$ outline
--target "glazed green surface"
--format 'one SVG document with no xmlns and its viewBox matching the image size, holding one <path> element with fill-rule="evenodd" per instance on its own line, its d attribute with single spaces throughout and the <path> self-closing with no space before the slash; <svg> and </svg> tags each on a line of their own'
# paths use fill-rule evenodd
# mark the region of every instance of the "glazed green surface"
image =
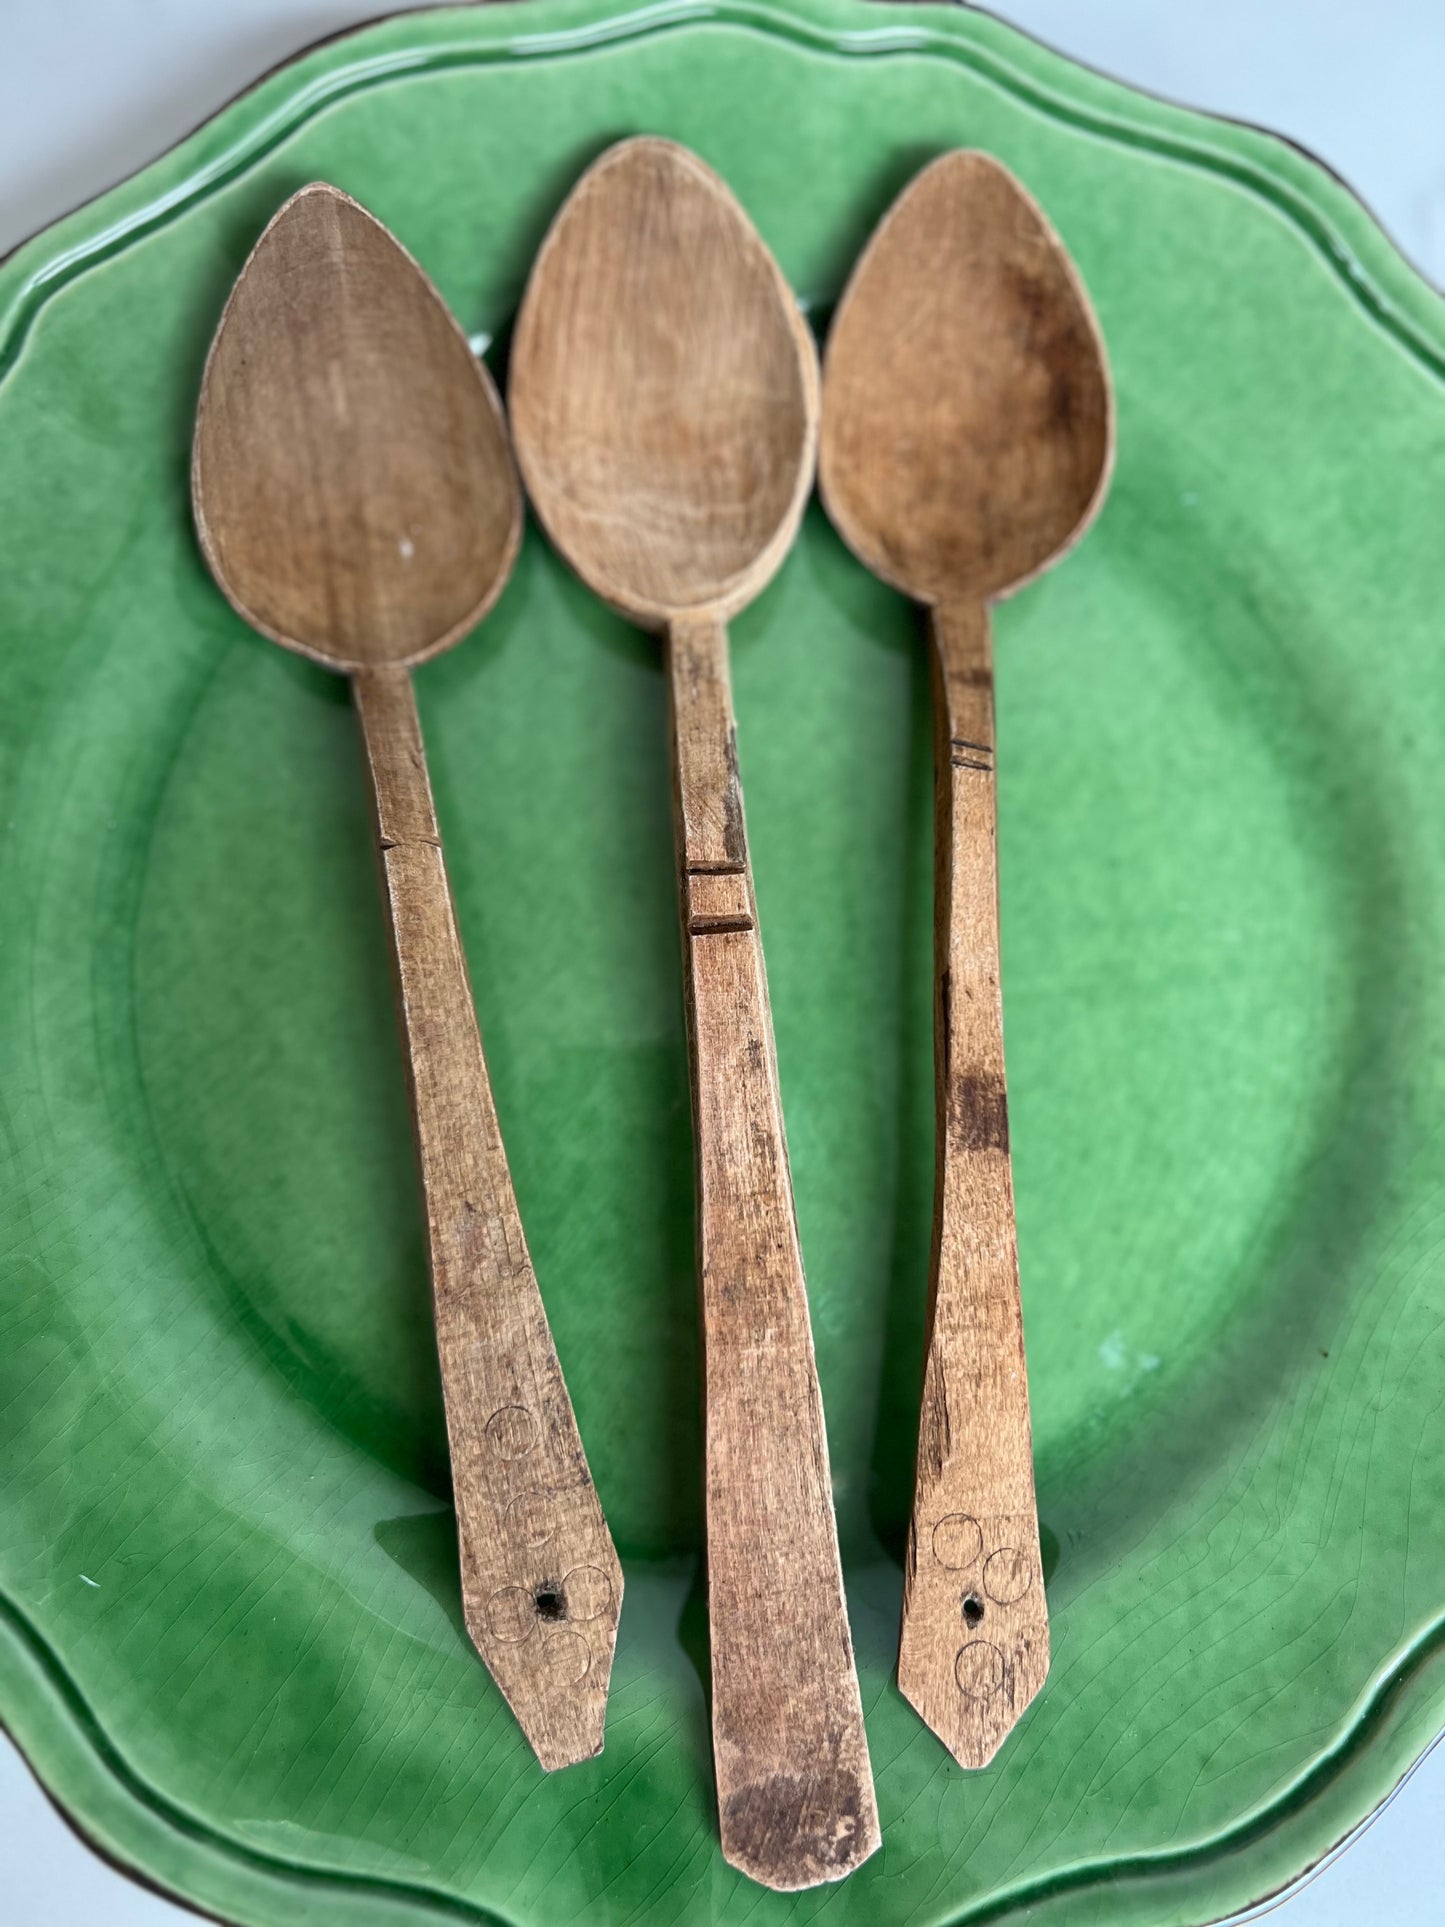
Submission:
<svg viewBox="0 0 1445 1927">
<path fill-rule="evenodd" d="M 1211 1919 L 1289 1880 L 1379 1801 L 1445 1713 L 1444 1291 L 1445 822 L 1445 316 L 1342 188 L 1278 143 L 1146 101 L 964 11 L 821 0 L 614 12 L 595 0 L 400 17 L 318 50 L 249 93 L 172 155 L 21 250 L 0 272 L 0 735 L 4 744 L 0 1054 L 7 1275 L 0 1316 L 0 1711 L 54 1793 L 109 1852 L 240 1923 L 1017 1921 L 1151 1927 Z M 931 1211 L 931 787 L 926 659 L 912 612 L 855 565 L 815 509 L 779 579 L 733 629 L 740 748 L 796 1190 L 885 1848 L 841 1888 L 767 1896 L 723 1864 L 715 1842 L 706 1710 L 691 1155 L 658 649 L 591 601 L 530 531 L 513 583 L 483 631 L 417 677 L 440 812 L 497 1098 L 539 1279 L 628 1585 L 604 1756 L 545 1778 L 463 1636 L 416 1184 L 353 719 L 343 683 L 251 636 L 213 590 L 192 542 L 185 469 L 201 360 L 230 282 L 274 206 L 315 176 L 357 195 L 418 255 L 470 332 L 504 336 L 541 229 L 582 166 L 611 138 L 644 129 L 684 139 L 727 177 L 819 318 L 875 218 L 915 167 L 949 145 L 982 145 L 1017 170 L 1059 227 L 1096 300 L 1119 392 L 1119 466 L 1106 513 L 1079 552 L 997 616 L 1005 992 L 1021 1253 L 1054 1664 L 1047 1688 L 988 1773 L 960 1773 L 891 1684 L 916 1418 Z"/>
</svg>

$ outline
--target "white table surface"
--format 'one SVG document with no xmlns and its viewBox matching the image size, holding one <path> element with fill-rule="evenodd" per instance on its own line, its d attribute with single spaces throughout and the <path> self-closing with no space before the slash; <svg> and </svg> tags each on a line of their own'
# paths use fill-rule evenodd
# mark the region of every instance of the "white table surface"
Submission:
<svg viewBox="0 0 1445 1927">
<path fill-rule="evenodd" d="M 1000 0 L 993 10 L 1085 62 L 1169 97 L 1286 132 L 1325 159 L 1360 192 L 1405 252 L 1438 283 L 1445 281 L 1445 0 L 1217 0 L 1187 9 L 1152 0 Z M 387 0 L 230 0 L 222 7 L 180 0 L 7 0 L 0 47 L 0 251 L 153 158 L 260 73 L 311 41 L 384 9 Z M 1440 1927 L 1445 1918 L 1445 1745 L 1440 1745 L 1352 1846 L 1270 1913 L 1280 1927 Z M 9 1927 L 160 1927 L 195 1917 L 120 1877 L 79 1841 L 50 1807 L 9 1742 L 0 1734 L 0 1912 Z"/>
</svg>

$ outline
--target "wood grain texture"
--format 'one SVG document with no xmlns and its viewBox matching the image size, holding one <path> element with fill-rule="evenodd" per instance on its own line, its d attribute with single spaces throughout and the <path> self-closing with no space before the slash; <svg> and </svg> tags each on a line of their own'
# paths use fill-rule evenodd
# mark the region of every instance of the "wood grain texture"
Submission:
<svg viewBox="0 0 1445 1927">
<path fill-rule="evenodd" d="M 1058 238 L 1013 175 L 986 155 L 959 151 L 926 167 L 888 212 L 858 263 L 835 318 L 826 356 L 820 478 L 825 503 L 842 536 L 873 571 L 930 608 L 935 670 L 937 1179 L 928 1340 L 900 1642 L 899 1687 L 964 1766 L 985 1766 L 1044 1682 L 1050 1652 L 1034 1490 L 1011 1172 L 999 970 L 993 675 L 988 604 L 1037 575 L 1077 540 L 1101 504 L 1112 462 L 1114 409 L 1101 340 L 1083 288 Z"/>
<path fill-rule="evenodd" d="M 900 1688 L 963 1765 L 984 1766 L 1042 1685 L 1049 1664 L 1049 1633 L 1038 1536 L 1011 1173 L 999 965 L 993 682 L 989 618 L 982 603 L 935 610 L 936 850 L 935 910 L 936 1160 L 934 1256 L 913 1518 L 908 1551 L 898 1673 Z"/>
<path fill-rule="evenodd" d="M 1112 460 L 1114 411 L 1101 340 L 1085 291 L 1061 243 L 1036 204 L 1007 169 L 987 155 L 963 150 L 945 155 L 918 174 L 884 217 L 858 262 L 835 315 L 827 346 L 819 479 L 826 508 L 847 543 L 872 571 L 921 603 L 1003 597 L 1046 569 L 1077 541 L 1102 504 Z"/>
<path fill-rule="evenodd" d="M 591 1478 L 540 1297 L 508 1171 L 441 848 L 410 677 L 403 668 L 359 672 L 352 681 L 364 737 L 424 1187 L 439 1354 L 447 1417 L 467 1628 L 545 1768 L 553 1769 L 600 1752 L 623 1580 Z"/>
<path fill-rule="evenodd" d="M 202 547 L 220 586 L 244 618 L 283 644 L 351 672 L 369 772 L 421 1167 L 468 1631 L 547 1769 L 599 1752 L 623 1580 L 595 1494 L 526 1248 L 494 1107 L 442 853 L 407 665 L 435 653 L 477 620 L 501 590 L 520 538 L 521 502 L 496 392 L 434 288 L 384 229 L 348 198 L 319 183 L 287 202 L 260 239 L 229 301 L 208 361 L 193 448 L 193 497 Z"/>
<path fill-rule="evenodd" d="M 263 232 L 227 303 L 206 367 L 193 447 L 193 494 L 200 545 L 222 590 L 249 624 L 275 641 L 345 670 L 391 661 L 415 664 L 449 647 L 479 621 L 504 586 L 520 539 L 520 505 L 497 391 L 430 281 L 384 227 L 346 195 L 315 183 L 287 202 Z"/>
<path fill-rule="evenodd" d="M 714 1744 L 723 1848 L 729 1860 L 772 1887 L 797 1888 L 842 1876 L 875 1849 L 880 1837 L 836 1537 L 826 1439 L 785 1141 L 769 1004 L 737 769 L 725 632 L 716 621 L 674 623 L 668 643 L 680 876 L 698 1167 L 698 1241 L 705 1357 L 706 1498 Z"/>
<path fill-rule="evenodd" d="M 789 1890 L 843 1877 L 878 1847 L 879 1830 L 833 1516 L 827 1449 L 795 1218 L 738 772 L 724 622 L 771 577 L 794 534 L 814 470 L 818 397 L 815 351 L 784 279 L 733 196 L 692 154 L 650 138 L 612 148 L 579 183 L 542 246 L 513 341 L 510 400 L 519 459 L 535 505 L 552 538 L 593 589 L 640 624 L 667 632 L 680 883 L 698 1169 L 698 1225 L 705 1363 L 706 1494 L 713 1732 L 723 1853 L 766 1886 Z"/>
<path fill-rule="evenodd" d="M 819 384 L 813 343 L 779 268 L 726 186 L 690 152 L 667 141 L 644 137 L 610 148 L 579 181 L 544 240 L 518 316 L 507 398 L 519 462 L 531 497 L 552 539 L 599 595 L 640 625 L 658 631 L 684 613 L 730 616 L 753 599 L 787 554 L 812 483 Z"/>
</svg>

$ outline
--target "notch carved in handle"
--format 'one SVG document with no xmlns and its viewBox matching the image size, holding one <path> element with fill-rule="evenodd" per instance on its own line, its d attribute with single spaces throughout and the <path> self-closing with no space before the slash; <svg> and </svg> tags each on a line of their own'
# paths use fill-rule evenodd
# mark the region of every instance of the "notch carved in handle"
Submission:
<svg viewBox="0 0 1445 1927">
<path fill-rule="evenodd" d="M 591 1479 L 525 1242 L 496 1115 L 441 848 L 410 677 L 404 669 L 358 673 L 353 681 L 370 779 L 423 1182 L 437 1333 L 459 1533 L 464 1611 L 469 1633 L 545 1768 L 554 1769 L 600 1752 L 623 1577 Z"/>
<path fill-rule="evenodd" d="M 707 621 L 673 625 L 669 639 L 679 857 L 697 1146 L 699 1258 L 704 1342 L 706 1498 L 714 1746 L 723 1850 L 729 1861 L 769 1887 L 792 1890 L 843 1877 L 879 1846 L 878 1818 L 843 1589 L 823 1418 L 783 1128 L 766 984 L 743 820 L 724 629 Z"/>
<path fill-rule="evenodd" d="M 934 611 L 937 772 L 936 863 L 936 1035 L 937 1161 L 933 1271 L 914 1505 L 906 1573 L 898 1677 L 901 1690 L 963 1766 L 986 1766 L 1044 1681 L 1049 1659 L 1049 1633 L 1039 1550 L 1012 1188 L 1000 994 L 992 656 L 988 611 L 982 604 Z"/>
</svg>

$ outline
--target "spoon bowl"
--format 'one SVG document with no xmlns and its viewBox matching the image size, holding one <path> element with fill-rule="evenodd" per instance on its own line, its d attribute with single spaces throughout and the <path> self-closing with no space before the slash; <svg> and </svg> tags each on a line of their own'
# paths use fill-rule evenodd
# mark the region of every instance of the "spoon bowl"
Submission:
<svg viewBox="0 0 1445 1927">
<path fill-rule="evenodd" d="M 519 460 L 532 502 L 553 541 L 597 594 L 643 628 L 662 629 L 671 619 L 704 612 L 726 619 L 751 600 L 780 564 L 796 529 L 814 473 L 818 403 L 816 356 L 792 294 L 770 254 L 723 182 L 689 151 L 661 138 L 638 138 L 609 149 L 578 184 L 543 242 L 517 322 L 508 398 Z"/>
<path fill-rule="evenodd" d="M 1083 285 L 1047 219 L 1012 174 L 986 154 L 963 150 L 938 158 L 913 181 L 865 248 L 833 321 L 826 351 L 820 485 L 828 513 L 847 542 L 872 571 L 914 599 L 929 604 L 1005 597 L 1047 568 L 1081 536 L 1105 499 L 1113 452 L 1113 407 L 1102 341 Z"/>
<path fill-rule="evenodd" d="M 520 538 L 522 505 L 499 400 L 456 323 L 420 270 L 385 228 L 348 195 L 318 182 L 293 195 L 265 229 L 227 304 L 206 365 L 193 447 L 192 488 L 198 538 L 216 581 L 243 619 L 269 638 L 342 671 L 416 664 L 444 650 L 479 622 L 505 585 Z"/>
</svg>

